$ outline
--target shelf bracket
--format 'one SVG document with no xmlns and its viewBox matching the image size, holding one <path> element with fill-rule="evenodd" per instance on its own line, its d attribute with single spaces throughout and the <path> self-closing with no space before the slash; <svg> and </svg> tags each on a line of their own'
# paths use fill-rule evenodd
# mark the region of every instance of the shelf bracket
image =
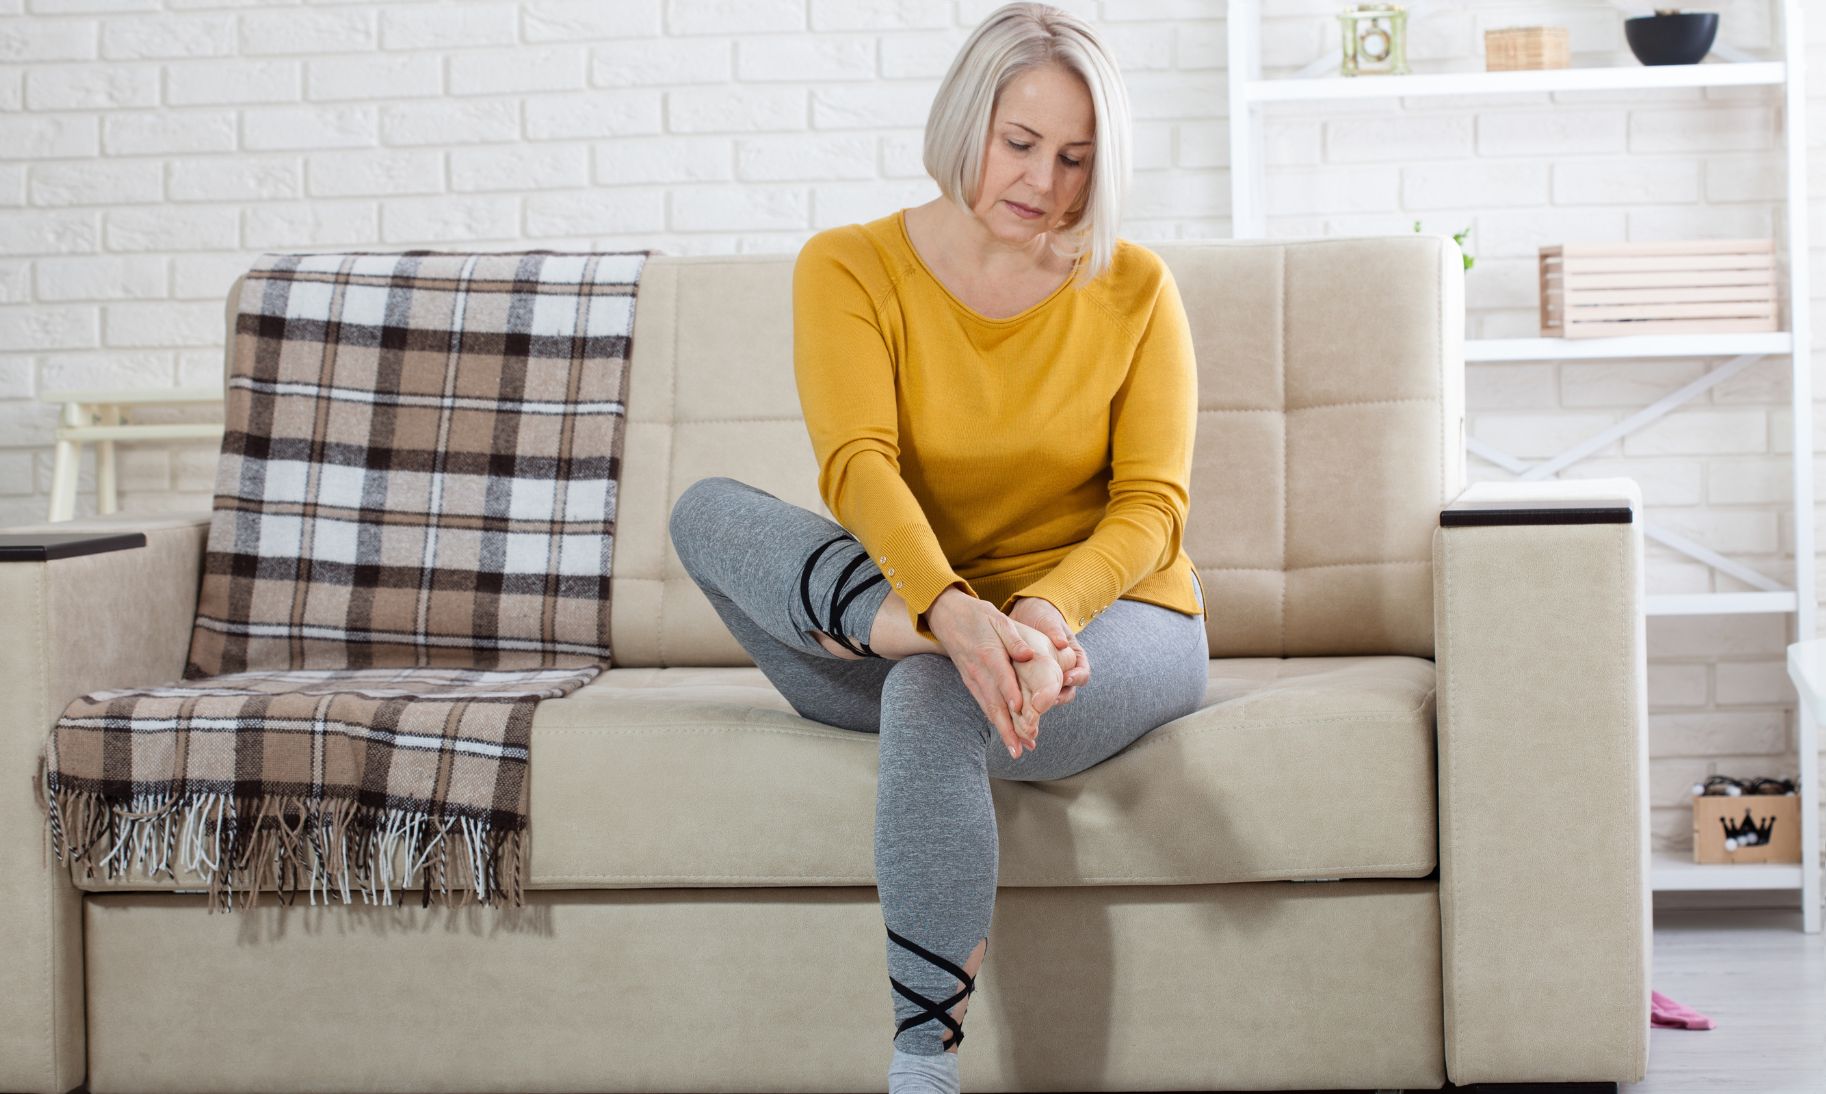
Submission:
<svg viewBox="0 0 1826 1094">
<path fill-rule="evenodd" d="M 1761 572 L 1745 566 L 1717 553 L 1695 541 L 1666 530 L 1651 523 L 1645 523 L 1643 530 L 1645 536 L 1692 557 L 1757 588 L 1772 592 L 1793 592 Z"/>
<path fill-rule="evenodd" d="M 1763 357 L 1759 354 L 1744 354 L 1720 365 L 1647 407 L 1612 425 L 1556 456 L 1528 467 L 1520 476 L 1523 480 L 1541 480 L 1558 473 L 1563 468 L 1597 451 L 1611 442 L 1660 418 L 1672 410 L 1732 376 Z"/>
<path fill-rule="evenodd" d="M 1544 480 L 1622 436 L 1644 426 L 1763 358 L 1760 354 L 1745 354 L 1733 358 L 1633 415 L 1614 424 L 1550 459 L 1530 463 L 1471 436 L 1465 444 L 1469 452 L 1525 481 Z M 1734 561 L 1693 540 L 1645 521 L 1644 535 L 1760 590 L 1775 592 L 1793 591 L 1761 572 Z"/>
</svg>

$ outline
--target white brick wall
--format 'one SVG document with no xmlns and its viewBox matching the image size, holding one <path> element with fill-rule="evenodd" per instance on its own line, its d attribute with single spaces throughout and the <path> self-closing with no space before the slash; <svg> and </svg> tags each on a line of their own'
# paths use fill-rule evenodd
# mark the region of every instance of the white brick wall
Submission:
<svg viewBox="0 0 1826 1094">
<path fill-rule="evenodd" d="M 218 382 L 224 289 L 260 250 L 342 247 L 659 247 L 671 253 L 791 252 L 812 232 L 924 201 L 935 193 L 918 162 L 929 99 L 965 35 L 999 0 L 566 0 L 304 4 L 282 0 L 0 0 L 0 526 L 43 518 L 54 412 L 35 397 L 56 387 Z M 1535 334 L 1535 250 L 1550 241 L 1771 235 L 1780 232 L 1781 101 L 1771 88 L 1730 88 L 1274 106 L 1267 135 L 1271 235 L 1471 230 L 1468 334 L 1478 338 Z M 1628 475 L 1640 482 L 1653 519 L 1779 578 L 1789 577 L 1787 363 L 1759 362 L 1689 405 L 1565 470 L 1565 476 Z M 1222 0 L 1065 0 L 1103 29 L 1130 83 L 1138 175 L 1123 234 L 1142 241 L 1229 236 L 1229 160 Z M 1722 770 L 1763 775 L 1793 770 L 1793 695 L 1780 665 L 1789 621 L 1781 616 L 1710 616 L 1651 620 L 1652 790 L 1658 843 L 1684 847 L 1690 833 L 1684 790 L 1713 758 Z M 1472 435 L 1521 457 L 1543 458 L 1630 414 L 1720 362 L 1661 361 L 1474 363 L 1466 380 Z M 1578 64 L 1633 63 L 1609 6 L 1457 2 L 1413 13 L 1409 56 L 1418 65 L 1477 65 L 1483 29 L 1525 22 L 1570 26 Z M 124 508 L 208 508 L 214 452 L 206 445 L 138 445 L 121 452 Z M 1814 340 L 1826 351 L 1826 12 L 1814 13 L 1808 64 Z M 1334 42 L 1336 5 L 1328 0 L 1268 0 L 1261 48 L 1271 72 L 1301 67 Z M 1728 591 L 1741 583 L 1653 542 L 1647 558 L 1651 592 Z M 1745 49 L 1771 48 L 1773 18 L 1765 0 L 1725 0 L 1722 40 Z M 79 512 L 93 512 L 92 465 L 85 459 Z M 1474 479 L 1506 475 L 1473 457 Z"/>
</svg>

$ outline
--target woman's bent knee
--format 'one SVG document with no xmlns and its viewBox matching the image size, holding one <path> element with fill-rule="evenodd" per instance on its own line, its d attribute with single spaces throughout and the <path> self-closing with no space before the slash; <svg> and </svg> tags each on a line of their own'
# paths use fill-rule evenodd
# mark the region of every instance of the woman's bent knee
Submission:
<svg viewBox="0 0 1826 1094">
<path fill-rule="evenodd" d="M 668 532 L 674 548 L 687 572 L 695 575 L 692 551 L 697 539 L 706 529 L 716 527 L 715 516 L 723 509 L 728 489 L 741 483 L 718 475 L 697 480 L 680 493 L 669 514 Z"/>
<path fill-rule="evenodd" d="M 969 690 L 955 664 L 945 654 L 920 653 L 894 662 L 884 679 L 880 700 L 884 733 L 891 723 L 904 728 L 923 741 L 936 742 L 947 738 L 987 748 L 994 731 L 973 692 Z"/>
<path fill-rule="evenodd" d="M 702 518 L 701 509 L 707 505 L 714 506 L 722 492 L 737 481 L 726 477 L 714 476 L 697 480 L 683 490 L 673 505 L 669 518 L 669 527 L 675 532 L 682 523 L 688 524 Z"/>
</svg>

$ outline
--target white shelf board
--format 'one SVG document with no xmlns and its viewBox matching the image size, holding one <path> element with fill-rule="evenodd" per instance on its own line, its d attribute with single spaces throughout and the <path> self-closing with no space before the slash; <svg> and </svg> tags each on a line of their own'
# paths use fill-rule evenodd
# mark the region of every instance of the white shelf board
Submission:
<svg viewBox="0 0 1826 1094">
<path fill-rule="evenodd" d="M 1335 76 L 1248 80 L 1243 84 L 1245 98 L 1252 103 L 1446 95 L 1508 94 L 1506 93 L 1760 85 L 1781 85 L 1786 81 L 1785 61 L 1756 61 L 1752 62 L 1705 62 L 1689 65 L 1615 66 L 1515 71 L 1473 71 L 1395 75 Z"/>
<path fill-rule="evenodd" d="M 1697 864 L 1692 861 L 1692 850 L 1651 852 L 1651 888 L 1655 891 L 1791 889 L 1801 888 L 1801 864 L 1748 863 L 1744 864 Z"/>
<path fill-rule="evenodd" d="M 75 403 L 87 405 L 129 405 L 163 403 L 223 402 L 225 397 L 223 384 L 167 388 L 130 388 L 58 389 L 42 391 L 38 400 L 43 403 Z"/>
<path fill-rule="evenodd" d="M 1742 354 L 1785 355 L 1792 352 L 1792 333 L 1784 332 L 1669 335 L 1625 335 L 1595 338 L 1563 338 L 1555 337 L 1464 340 L 1465 361 L 1542 361 L 1547 360 L 1640 357 L 1689 357 L 1734 356 Z"/>
<path fill-rule="evenodd" d="M 1792 590 L 1769 592 L 1737 592 L 1682 594 L 1651 594 L 1646 597 L 1645 615 L 1685 615 L 1794 612 L 1796 607 L 1796 595 Z"/>
</svg>

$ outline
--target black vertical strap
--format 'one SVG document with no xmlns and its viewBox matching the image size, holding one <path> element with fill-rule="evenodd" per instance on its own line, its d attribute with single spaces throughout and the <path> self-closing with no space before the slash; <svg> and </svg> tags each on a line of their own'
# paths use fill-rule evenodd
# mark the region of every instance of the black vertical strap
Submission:
<svg viewBox="0 0 1826 1094">
<path fill-rule="evenodd" d="M 851 601 L 875 584 L 887 580 L 877 572 L 871 579 L 849 593 L 838 607 L 839 616 L 846 611 Z M 882 655 L 875 653 L 865 640 L 858 639 L 860 651 L 864 656 L 882 659 Z"/>
<path fill-rule="evenodd" d="M 839 603 L 837 598 L 842 594 L 844 581 L 866 558 L 866 554 L 853 561 L 843 572 L 832 595 L 832 622 L 820 623 L 809 594 L 809 585 L 815 565 L 827 548 L 851 538 L 848 533 L 843 533 L 819 546 L 808 558 L 802 570 L 800 591 L 804 609 L 807 615 L 819 629 L 844 648 L 865 657 L 882 658 L 864 642 L 859 650 L 843 632 L 841 626 L 835 625 L 840 617 L 840 613 L 854 597 L 871 586 L 874 582 L 866 582 L 851 593 L 849 598 Z M 878 572 L 874 580 L 886 580 Z"/>
<path fill-rule="evenodd" d="M 809 583 L 817 561 L 828 548 L 845 537 L 840 536 L 821 545 L 807 558 L 802 570 L 800 591 L 803 607 L 808 617 L 821 630 L 828 632 L 828 628 L 820 624 L 809 595 Z"/>
<path fill-rule="evenodd" d="M 852 651 L 863 655 L 879 657 L 868 648 L 866 641 L 861 642 L 862 649 L 858 649 L 847 639 L 847 627 L 843 620 L 848 607 L 859 595 L 874 585 L 886 581 L 885 576 L 875 571 L 870 578 L 839 599 L 851 574 L 868 560 L 866 552 L 856 558 L 842 571 L 832 592 L 830 621 L 837 629 L 840 636 L 834 639 Z"/>
</svg>

